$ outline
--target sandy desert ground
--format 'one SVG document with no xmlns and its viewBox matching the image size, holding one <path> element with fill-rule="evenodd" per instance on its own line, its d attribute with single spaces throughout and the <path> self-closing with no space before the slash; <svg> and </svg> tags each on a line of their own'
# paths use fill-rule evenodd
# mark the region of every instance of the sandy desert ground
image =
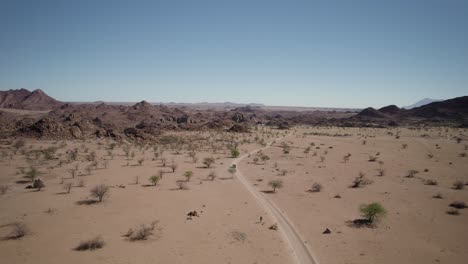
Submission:
<svg viewBox="0 0 468 264">
<path fill-rule="evenodd" d="M 419 130 L 399 129 L 378 129 L 298 128 L 294 136 L 287 138 L 262 152 L 270 158 L 266 163 L 256 159 L 262 155 L 253 155 L 241 163 L 240 167 L 260 192 L 272 190 L 267 184 L 271 180 L 281 180 L 285 186 L 274 193 L 265 193 L 290 219 L 321 263 L 465 263 L 468 258 L 468 210 L 459 210 L 460 215 L 448 215 L 449 205 L 455 201 L 468 202 L 467 186 L 461 190 L 455 190 L 452 185 L 457 181 L 468 182 L 468 166 L 466 141 L 457 142 L 457 138 L 466 139 L 467 131 L 440 128 Z M 358 209 L 360 205 L 378 201 L 386 208 L 387 214 L 375 228 L 353 228 L 346 222 L 360 217 Z M 361 171 L 371 183 L 358 188 L 349 188 Z M 323 188 L 318 192 L 309 191 L 314 183 L 319 183 Z M 412 178 L 407 177 L 410 170 L 419 171 Z M 332 234 L 321 234 L 327 227 L 331 230 Z M 384 176 L 378 176 L 380 167 L 384 172 Z M 343 157 L 350 154 L 349 161 L 345 162 Z M 442 199 L 432 198 L 438 194 L 442 195 Z"/>
<path fill-rule="evenodd" d="M 14 140 L 1 141 L 0 185 L 9 188 L 0 198 L 0 259 L 6 263 L 296 263 L 294 249 L 280 224 L 278 230 L 269 229 L 279 220 L 248 190 L 240 177 L 244 177 L 257 194 L 282 212 L 317 263 L 464 263 L 468 257 L 468 209 L 457 209 L 458 215 L 449 215 L 450 205 L 454 201 L 468 202 L 468 164 L 466 154 L 467 131 L 441 128 L 425 129 L 312 128 L 298 127 L 287 131 L 260 128 L 249 134 L 233 134 L 214 132 L 176 132 L 166 138 L 166 144 L 147 145 L 121 144 L 110 141 L 47 141 L 27 140 L 23 147 Z M 379 201 L 388 212 L 374 227 L 355 227 L 349 222 L 360 217 L 359 205 Z M 32 183 L 26 178 L 32 167 L 38 169 L 46 187 L 39 191 L 24 188 Z M 125 234 L 144 225 L 149 227 L 154 222 L 154 228 L 146 240 L 131 241 Z M 89 251 L 74 250 L 80 242 L 100 236 L 105 243 L 102 248 Z M 90 189 L 99 184 L 110 185 L 108 196 L 101 202 L 90 196 Z M 26 228 L 26 236 L 13 239 L 14 223 L 22 223 Z M 349 187 L 360 172 L 367 183 L 356 189 Z M 163 178 L 153 187 L 147 179 L 163 170 Z M 281 180 L 284 186 L 271 193 L 270 180 Z M 233 159 L 229 149 L 236 144 L 243 159 Z M 208 168 L 202 163 L 206 157 L 213 157 L 216 161 Z M 322 184 L 319 192 L 309 191 L 314 183 Z M 237 162 L 236 172 L 227 170 L 232 162 Z M 452 188 L 455 181 L 462 181 L 461 189 Z M 184 174 L 191 170 L 194 174 L 188 181 Z M 206 179 L 212 171 L 216 176 L 215 180 Z M 407 177 L 410 170 L 419 171 L 412 177 Z M 186 215 L 195 210 L 199 216 Z M 321 234 L 327 227 L 331 234 Z M 70 184 L 70 194 L 64 188 Z M 177 163 L 174 173 L 170 167 Z M 439 193 L 442 199 L 432 198 Z M 378 176 L 380 167 L 384 176 Z M 260 154 L 253 153 L 258 149 L 262 149 Z M 342 158 L 350 153 L 349 160 Z M 75 176 L 70 172 L 77 168 Z"/>
</svg>

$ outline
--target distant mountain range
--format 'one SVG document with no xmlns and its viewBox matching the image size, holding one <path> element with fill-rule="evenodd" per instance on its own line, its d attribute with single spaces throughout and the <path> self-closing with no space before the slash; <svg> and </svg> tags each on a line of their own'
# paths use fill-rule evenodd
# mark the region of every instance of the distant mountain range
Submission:
<svg viewBox="0 0 468 264">
<path fill-rule="evenodd" d="M 435 99 L 425 98 L 413 104 L 406 106 L 404 106 L 401 108 L 409 110 L 410 109 L 422 106 L 429 104 L 433 102 L 438 102 L 443 100 L 437 99 Z"/>
<path fill-rule="evenodd" d="M 292 125 L 358 127 L 433 126 L 468 127 L 468 96 L 460 97 L 438 102 L 434 102 L 418 107 L 407 110 L 391 105 L 379 109 L 367 108 L 358 113 L 354 111 L 337 111 L 330 109 L 298 110 L 293 107 L 271 109 L 252 104 L 239 107 L 232 103 L 220 103 L 217 110 L 213 111 L 215 104 L 200 104 L 197 109 L 197 104 L 153 104 L 144 101 L 131 105 L 100 103 L 67 103 L 58 101 L 39 90 L 29 91 L 25 89 L 0 91 L 0 107 L 30 110 L 50 110 L 39 115 L 31 113 L 27 115 L 19 114 L 14 111 L 0 111 L 0 137 L 17 136 L 24 136 L 38 138 L 68 139 L 105 138 L 145 140 L 155 140 L 162 132 L 170 130 L 219 130 L 235 132 L 247 132 L 252 126 L 263 125 L 286 129 Z M 206 108 L 200 110 L 200 105 Z"/>
</svg>

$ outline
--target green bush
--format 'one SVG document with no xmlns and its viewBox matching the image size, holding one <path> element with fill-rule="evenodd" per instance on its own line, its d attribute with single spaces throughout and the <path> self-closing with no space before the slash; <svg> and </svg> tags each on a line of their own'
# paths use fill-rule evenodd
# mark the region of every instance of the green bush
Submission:
<svg viewBox="0 0 468 264">
<path fill-rule="evenodd" d="M 231 155 L 234 159 L 235 158 L 239 157 L 240 153 L 238 149 L 234 148 L 232 149 L 231 150 Z"/>
<path fill-rule="evenodd" d="M 154 175 L 150 177 L 149 180 L 155 187 L 159 181 L 161 178 L 161 177 L 157 175 Z"/>
<path fill-rule="evenodd" d="M 362 217 L 363 217 L 371 223 L 372 223 L 377 220 L 384 216 L 386 213 L 386 211 L 383 206 L 379 203 L 374 202 L 369 204 L 364 204 L 360 206 L 360 210 Z"/>
</svg>

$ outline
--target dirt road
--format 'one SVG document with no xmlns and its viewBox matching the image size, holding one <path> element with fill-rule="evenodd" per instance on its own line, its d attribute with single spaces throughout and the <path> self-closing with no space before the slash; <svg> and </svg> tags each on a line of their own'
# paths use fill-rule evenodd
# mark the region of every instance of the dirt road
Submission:
<svg viewBox="0 0 468 264">
<path fill-rule="evenodd" d="M 283 237 L 288 244 L 294 255 L 295 259 L 295 263 L 302 264 L 318 264 L 318 261 L 313 256 L 301 237 L 290 220 L 288 218 L 271 200 L 262 193 L 256 190 L 248 180 L 246 179 L 238 165 L 241 161 L 250 155 L 262 150 L 271 147 L 269 146 L 257 149 L 234 160 L 231 164 L 236 166 L 237 170 L 236 175 L 238 179 L 254 197 L 261 207 L 263 207 L 271 216 L 278 226 L 279 231 L 282 233 Z"/>
</svg>

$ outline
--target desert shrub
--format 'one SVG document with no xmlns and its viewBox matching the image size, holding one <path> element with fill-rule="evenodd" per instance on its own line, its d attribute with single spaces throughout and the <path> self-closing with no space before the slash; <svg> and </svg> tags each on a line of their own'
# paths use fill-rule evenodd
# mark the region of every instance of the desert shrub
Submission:
<svg viewBox="0 0 468 264">
<path fill-rule="evenodd" d="M 205 159 L 204 157 L 203 164 L 207 167 L 205 168 L 210 168 L 210 167 L 215 161 L 216 160 L 212 157 L 206 157 Z"/>
<path fill-rule="evenodd" d="M 320 156 L 320 162 L 324 163 L 323 162 L 325 161 L 325 157 L 324 156 Z"/>
<path fill-rule="evenodd" d="M 238 149 L 234 148 L 232 149 L 231 150 L 231 156 L 232 158 L 236 158 L 239 157 L 240 153 Z"/>
<path fill-rule="evenodd" d="M 92 197 L 97 198 L 99 202 L 102 202 L 104 198 L 108 196 L 109 188 L 110 187 L 104 184 L 99 184 L 91 189 L 90 192 Z"/>
<path fill-rule="evenodd" d="M 29 170 L 29 171 L 26 172 L 25 177 L 29 179 L 30 179 L 31 183 L 32 181 L 33 183 L 37 176 L 41 173 L 34 167 L 32 165 Z"/>
<path fill-rule="evenodd" d="M 346 154 L 348 155 L 343 156 L 343 162 L 346 163 L 348 162 L 351 156 L 351 154 Z"/>
<path fill-rule="evenodd" d="M 273 188 L 273 192 L 276 192 L 276 189 L 278 189 L 283 187 L 283 182 L 280 180 L 272 180 L 268 182 L 268 185 Z"/>
<path fill-rule="evenodd" d="M 176 170 L 178 166 L 178 165 L 173 161 L 170 167 L 171 167 L 172 172 L 174 173 Z"/>
<path fill-rule="evenodd" d="M 351 188 L 359 188 L 359 187 L 371 184 L 373 182 L 370 179 L 366 178 L 364 173 L 360 172 L 358 177 L 355 178 L 352 183 Z"/>
<path fill-rule="evenodd" d="M 282 169 L 281 171 L 281 175 L 284 176 L 286 175 L 288 171 L 286 169 Z"/>
<path fill-rule="evenodd" d="M 190 181 L 191 177 L 192 179 L 193 173 L 192 171 L 187 171 L 184 173 L 184 177 L 185 177 L 187 181 Z"/>
<path fill-rule="evenodd" d="M 9 190 L 9 186 L 7 185 L 0 185 L 0 195 L 2 195 L 7 194 L 5 193 Z"/>
<path fill-rule="evenodd" d="M 459 211 L 456 209 L 450 209 L 446 211 L 447 214 L 452 215 L 460 215 Z"/>
<path fill-rule="evenodd" d="M 428 179 L 424 181 L 424 184 L 427 185 L 438 185 L 438 182 L 436 180 L 430 179 Z"/>
<path fill-rule="evenodd" d="M 443 199 L 443 198 L 442 194 L 438 193 L 432 196 L 432 197 L 436 199 Z"/>
<path fill-rule="evenodd" d="M 455 190 L 460 190 L 464 189 L 464 185 L 463 181 L 458 180 L 453 183 L 453 187 L 451 187 Z"/>
<path fill-rule="evenodd" d="M 176 184 L 179 190 L 187 190 L 188 188 L 185 181 L 176 181 Z"/>
<path fill-rule="evenodd" d="M 138 161 L 137 161 L 139 165 L 139 166 L 143 166 L 142 165 L 144 161 L 144 158 L 140 158 L 142 159 L 138 159 Z"/>
<path fill-rule="evenodd" d="M 77 187 L 84 187 L 85 185 L 85 183 L 83 179 L 80 179 L 77 183 Z"/>
<path fill-rule="evenodd" d="M 458 209 L 462 209 L 467 208 L 467 204 L 466 206 L 465 202 L 457 201 L 453 202 L 448 206 Z"/>
<path fill-rule="evenodd" d="M 381 168 L 379 168 L 378 171 L 378 176 L 384 176 L 385 174 L 385 169 Z"/>
<path fill-rule="evenodd" d="M 94 168 L 90 165 L 86 167 L 85 170 L 87 175 L 91 175 L 91 173 L 93 169 Z"/>
<path fill-rule="evenodd" d="M 375 203 L 365 204 L 361 205 L 359 209 L 361 213 L 361 216 L 371 223 L 376 222 L 374 221 L 378 220 L 386 214 L 386 211 L 383 206 L 379 203 L 373 202 Z"/>
<path fill-rule="evenodd" d="M 157 222 L 154 222 L 150 224 L 152 225 L 140 225 L 138 228 L 134 229 L 129 229 L 125 235 L 123 236 L 128 237 L 128 241 L 133 241 L 146 240 L 152 235 L 155 228 Z"/>
<path fill-rule="evenodd" d="M 409 144 L 404 143 L 403 145 L 402 143 L 402 149 L 407 149 L 408 145 Z"/>
<path fill-rule="evenodd" d="M 266 155 L 262 155 L 261 158 L 264 163 L 266 163 L 270 158 L 270 157 Z"/>
<path fill-rule="evenodd" d="M 24 223 L 20 222 L 15 222 L 11 224 L 12 228 L 9 235 L 8 234 L 7 239 L 19 239 L 25 236 L 29 233 L 30 233 L 29 228 Z"/>
<path fill-rule="evenodd" d="M 313 184 L 310 190 L 308 191 L 313 192 L 320 192 L 322 190 L 323 186 L 319 183 L 313 183 Z"/>
<path fill-rule="evenodd" d="M 213 181 L 214 181 L 216 177 L 216 173 L 213 171 L 212 171 L 208 174 L 207 178 L 208 180 Z"/>
<path fill-rule="evenodd" d="M 96 237 L 92 239 L 80 242 L 80 244 L 74 249 L 78 251 L 93 250 L 99 249 L 103 247 L 105 243 L 104 243 L 103 239 L 99 236 Z"/>
<path fill-rule="evenodd" d="M 416 170 L 409 170 L 407 175 L 406 177 L 408 178 L 412 178 L 418 173 L 420 172 Z"/>
<path fill-rule="evenodd" d="M 368 160 L 369 162 L 373 162 L 377 161 L 377 157 L 375 156 L 369 155 L 369 159 Z"/>
<path fill-rule="evenodd" d="M 32 188 L 37 189 L 37 191 L 39 191 L 43 188 L 46 187 L 44 183 L 41 179 L 36 179 L 33 181 Z"/>
<path fill-rule="evenodd" d="M 76 175 L 77 170 L 76 170 L 73 168 L 69 170 L 71 177 L 74 179 Z"/>
<path fill-rule="evenodd" d="M 236 241 L 243 242 L 247 239 L 247 235 L 245 233 L 237 231 L 233 231 L 232 233 L 231 231 L 231 237 Z"/>
<path fill-rule="evenodd" d="M 155 187 L 160 180 L 161 179 L 160 176 L 156 175 L 154 175 L 150 177 L 149 180 Z"/>
<path fill-rule="evenodd" d="M 232 179 L 237 170 L 236 167 L 231 166 L 231 167 L 228 168 L 228 172 L 230 173 Z"/>
<path fill-rule="evenodd" d="M 63 187 L 66 193 L 69 194 L 71 191 L 72 187 L 72 183 L 65 183 Z"/>
<path fill-rule="evenodd" d="M 25 140 L 23 139 L 19 139 L 15 141 L 12 146 L 13 146 L 14 150 L 14 154 L 16 154 L 19 149 L 23 148 L 26 144 Z"/>
</svg>

